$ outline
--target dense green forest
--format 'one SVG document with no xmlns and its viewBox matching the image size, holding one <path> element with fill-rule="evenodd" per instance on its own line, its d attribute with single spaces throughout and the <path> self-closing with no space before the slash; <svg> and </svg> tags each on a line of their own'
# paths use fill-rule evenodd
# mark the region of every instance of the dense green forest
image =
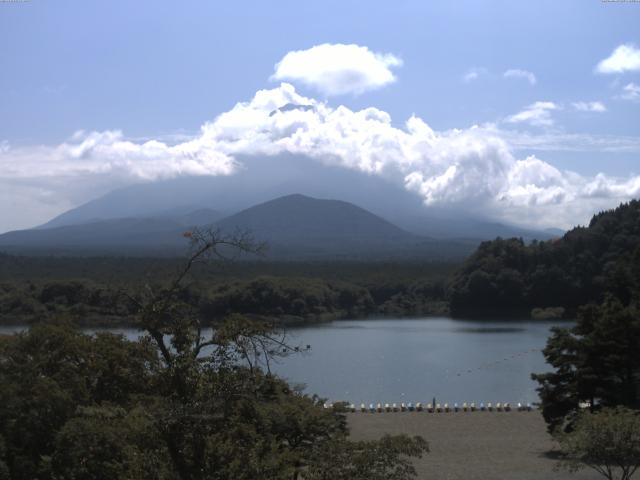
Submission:
<svg viewBox="0 0 640 480">
<path fill-rule="evenodd" d="M 575 227 L 560 239 L 526 244 L 520 239 L 499 239 L 482 243 L 478 249 L 452 277 L 448 290 L 452 314 L 460 316 L 474 315 L 519 314 L 528 316 L 531 312 L 544 314 L 545 310 L 557 314 L 563 311 L 565 316 L 575 318 L 578 307 L 590 303 L 601 303 L 607 293 L 613 294 L 624 304 L 628 304 L 633 290 L 640 280 L 640 201 L 634 200 L 615 209 L 596 214 L 587 227 Z"/>
<path fill-rule="evenodd" d="M 374 315 L 413 315 L 446 313 L 445 288 L 446 280 L 456 265 L 447 263 L 428 263 L 388 262 L 370 263 L 348 262 L 301 262 L 226 261 L 216 263 L 216 269 L 197 264 L 181 294 L 189 297 L 204 319 L 214 323 L 230 313 L 240 313 L 295 323 Z M 132 324 L 134 309 L 126 295 L 150 288 L 161 288 L 179 269 L 183 259 L 152 259 L 37 257 L 20 257 L 5 255 L 0 258 L 0 316 L 4 324 L 17 324 L 65 317 L 82 326 L 106 326 Z"/>
</svg>

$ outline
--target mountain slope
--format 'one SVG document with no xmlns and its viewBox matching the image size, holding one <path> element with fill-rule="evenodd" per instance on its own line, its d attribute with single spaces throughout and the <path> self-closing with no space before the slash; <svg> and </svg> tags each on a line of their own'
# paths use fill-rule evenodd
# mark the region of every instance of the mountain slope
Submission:
<svg viewBox="0 0 640 480">
<path fill-rule="evenodd" d="M 360 207 L 344 201 L 317 199 L 298 194 L 294 194 L 265 202 L 213 223 L 216 213 L 209 210 L 200 210 L 179 215 L 169 212 L 163 217 L 110 219 L 88 223 L 10 232 L 0 236 L 0 247 L 8 251 L 43 250 L 50 253 L 85 254 L 92 252 L 146 255 L 162 253 L 167 254 L 181 253 L 187 245 L 182 233 L 189 227 L 213 225 L 225 232 L 232 232 L 237 229 L 249 230 L 257 240 L 269 243 L 269 257 L 276 259 L 314 259 L 345 258 L 350 259 L 397 258 L 461 258 L 470 252 L 475 244 L 438 241 L 410 233 Z"/>
<path fill-rule="evenodd" d="M 377 257 L 391 258 L 455 256 L 460 257 L 469 251 L 468 245 L 436 241 L 410 233 L 360 207 L 344 201 L 317 199 L 299 194 L 294 194 L 275 199 L 244 210 L 215 224 L 224 231 L 249 230 L 258 239 L 268 242 L 272 256 L 290 258 L 346 257 L 362 259 Z"/>
<path fill-rule="evenodd" d="M 316 238 L 345 238 L 417 240 L 417 236 L 411 234 L 364 209 L 345 201 L 317 199 L 298 194 L 291 194 L 251 207 L 216 223 L 225 230 L 236 228 L 245 228 L 251 230 L 256 236 L 282 242 L 290 242 L 297 243 Z"/>
<path fill-rule="evenodd" d="M 495 222 L 460 212 L 455 213 L 439 211 L 424 206 L 419 196 L 406 190 L 403 185 L 377 176 L 329 165 L 304 157 L 293 155 L 283 155 L 266 160 L 261 157 L 241 158 L 243 166 L 235 175 L 212 177 L 183 177 L 175 179 L 134 185 L 116 190 L 62 214 L 41 226 L 47 228 L 119 218 L 163 216 L 166 211 L 207 208 L 229 215 L 257 204 L 279 197 L 298 193 L 317 198 L 336 198 L 359 206 L 414 234 L 442 239 L 459 238 L 472 239 L 476 241 L 492 239 L 498 236 L 546 239 L 553 237 L 554 233 L 520 228 Z"/>
<path fill-rule="evenodd" d="M 119 253 L 136 251 L 142 253 L 146 251 L 173 253 L 183 250 L 187 243 L 182 234 L 186 230 L 191 227 L 212 225 L 221 217 L 220 213 L 210 209 L 200 209 L 191 211 L 180 209 L 174 209 L 149 218 L 122 218 L 90 221 L 86 223 L 8 232 L 0 236 L 0 246 L 8 247 L 14 251 L 23 251 L 27 249 L 44 249 L 50 252 L 65 253 L 76 253 L 99 250 L 103 252 Z"/>
</svg>

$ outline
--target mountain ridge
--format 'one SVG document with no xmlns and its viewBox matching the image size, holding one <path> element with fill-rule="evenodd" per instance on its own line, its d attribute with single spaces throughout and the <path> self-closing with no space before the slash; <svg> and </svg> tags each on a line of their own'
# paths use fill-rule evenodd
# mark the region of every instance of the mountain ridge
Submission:
<svg viewBox="0 0 640 480">
<path fill-rule="evenodd" d="M 241 167 L 234 175 L 211 177 L 183 177 L 149 183 L 136 184 L 117 189 L 61 214 L 39 227 L 49 228 L 100 219 L 160 216 L 163 212 L 188 206 L 193 209 L 208 208 L 221 212 L 221 218 L 270 200 L 291 194 L 301 194 L 316 198 L 333 198 L 355 204 L 414 234 L 442 239 L 457 238 L 487 240 L 497 237 L 522 237 L 527 240 L 553 238 L 557 233 L 509 225 L 463 211 L 447 212 L 424 206 L 419 196 L 406 190 L 403 184 L 377 176 L 325 164 L 305 157 L 288 154 L 272 158 L 267 163 L 263 157 L 240 158 Z"/>
<path fill-rule="evenodd" d="M 255 238 L 269 244 L 272 258 L 291 259 L 360 258 L 418 258 L 461 257 L 470 252 L 472 245 L 465 243 L 442 242 L 408 232 L 388 221 L 354 204 L 340 200 L 314 198 L 300 194 L 291 194 L 260 203 L 217 221 L 211 221 L 217 213 L 207 209 L 194 211 L 181 216 L 111 219 L 79 224 L 10 232 L 0 235 L 0 247 L 11 250 L 40 249 L 72 252 L 75 248 L 81 251 L 96 249 L 111 252 L 117 251 L 140 254 L 147 250 L 156 252 L 165 249 L 168 254 L 175 254 L 187 247 L 183 232 L 190 227 L 213 227 L 228 232 L 238 229 L 249 230 Z"/>
</svg>

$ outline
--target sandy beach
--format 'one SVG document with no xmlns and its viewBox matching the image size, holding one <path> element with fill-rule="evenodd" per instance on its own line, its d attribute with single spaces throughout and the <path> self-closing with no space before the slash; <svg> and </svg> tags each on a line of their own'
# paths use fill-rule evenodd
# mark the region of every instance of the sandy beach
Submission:
<svg viewBox="0 0 640 480">
<path fill-rule="evenodd" d="M 554 471 L 557 462 L 553 457 L 554 443 L 546 432 L 546 426 L 540 412 L 510 412 L 427 413 L 423 412 L 369 413 L 352 413 L 347 416 L 353 439 L 364 440 L 376 439 L 385 434 L 422 435 L 430 444 L 430 453 L 415 462 L 420 479 L 439 480 L 546 480 L 566 479 L 589 480 L 601 478 L 597 473 L 587 469 L 572 475 L 565 470 Z"/>
</svg>

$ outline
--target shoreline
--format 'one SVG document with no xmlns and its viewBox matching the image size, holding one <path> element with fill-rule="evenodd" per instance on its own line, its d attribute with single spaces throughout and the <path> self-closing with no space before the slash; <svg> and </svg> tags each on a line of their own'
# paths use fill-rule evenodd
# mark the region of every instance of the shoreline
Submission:
<svg viewBox="0 0 640 480">
<path fill-rule="evenodd" d="M 347 413 L 347 422 L 353 440 L 375 440 L 386 434 L 396 435 L 400 434 L 419 435 L 429 442 L 430 452 L 419 459 L 413 461 L 420 480 L 557 480 L 565 479 L 594 480 L 600 478 L 597 473 L 587 470 L 571 474 L 564 470 L 554 471 L 557 464 L 554 441 L 546 431 L 546 425 L 539 410 L 528 412 L 492 412 L 443 414 L 420 412 L 400 412 L 380 414 Z"/>
</svg>

